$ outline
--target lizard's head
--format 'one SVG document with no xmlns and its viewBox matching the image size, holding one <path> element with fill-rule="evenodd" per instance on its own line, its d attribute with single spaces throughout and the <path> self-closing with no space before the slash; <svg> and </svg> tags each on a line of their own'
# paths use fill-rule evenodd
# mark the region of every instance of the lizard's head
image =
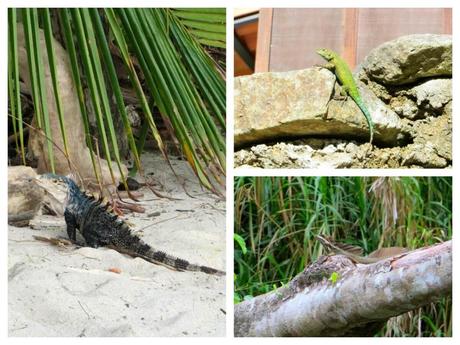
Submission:
<svg viewBox="0 0 460 345">
<path fill-rule="evenodd" d="M 330 238 L 326 236 L 316 235 L 316 239 L 327 249 L 331 248 L 330 247 L 331 240 Z"/>
<path fill-rule="evenodd" d="M 68 200 L 70 195 L 74 192 L 78 191 L 79 189 L 75 182 L 71 178 L 64 176 L 51 173 L 47 173 L 39 176 L 34 180 L 46 193 L 48 195 L 53 199 L 59 201 L 65 205 Z"/>
<path fill-rule="evenodd" d="M 326 48 L 321 48 L 316 50 L 316 53 L 323 57 L 324 59 L 328 61 L 332 60 L 335 56 L 335 53 L 332 51 Z"/>
</svg>

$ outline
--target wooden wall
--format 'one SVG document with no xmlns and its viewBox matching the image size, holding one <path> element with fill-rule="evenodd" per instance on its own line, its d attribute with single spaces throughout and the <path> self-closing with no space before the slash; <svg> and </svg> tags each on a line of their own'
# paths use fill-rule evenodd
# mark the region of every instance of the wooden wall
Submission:
<svg viewBox="0 0 460 345">
<path fill-rule="evenodd" d="M 260 9 L 256 62 L 255 68 L 256 72 L 273 71 L 286 71 L 306 68 L 324 62 L 314 51 L 318 48 L 325 47 L 337 51 L 345 58 L 352 68 L 362 61 L 369 51 L 382 43 L 404 35 L 419 33 L 452 34 L 452 10 L 443 8 L 387 8 L 383 9 L 367 8 L 334 9 L 308 8 L 278 9 Z"/>
</svg>

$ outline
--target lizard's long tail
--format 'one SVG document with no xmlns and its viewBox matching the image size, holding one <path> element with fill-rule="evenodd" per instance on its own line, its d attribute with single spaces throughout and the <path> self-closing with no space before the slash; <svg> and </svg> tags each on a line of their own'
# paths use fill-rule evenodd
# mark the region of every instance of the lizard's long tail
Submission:
<svg viewBox="0 0 460 345">
<path fill-rule="evenodd" d="M 168 254 L 162 251 L 156 250 L 136 236 L 132 234 L 129 228 L 124 223 L 121 230 L 120 228 L 119 236 L 116 241 L 115 246 L 124 249 L 128 255 L 129 254 L 140 257 L 150 262 L 167 266 L 180 271 L 190 271 L 201 272 L 209 274 L 221 276 L 225 275 L 225 272 L 206 266 L 193 264 L 188 261 Z"/>
<path fill-rule="evenodd" d="M 355 100 L 356 103 L 363 113 L 367 121 L 369 127 L 370 137 L 369 143 L 372 144 L 373 140 L 374 125 L 370 114 L 368 110 L 361 99 L 359 100 Z"/>
</svg>

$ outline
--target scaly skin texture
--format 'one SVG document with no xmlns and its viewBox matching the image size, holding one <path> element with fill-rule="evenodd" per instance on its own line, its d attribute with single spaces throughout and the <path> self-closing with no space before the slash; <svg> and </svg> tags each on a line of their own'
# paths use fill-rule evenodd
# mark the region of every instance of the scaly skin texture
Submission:
<svg viewBox="0 0 460 345">
<path fill-rule="evenodd" d="M 371 116 L 360 95 L 352 74 L 346 62 L 335 52 L 325 48 L 322 48 L 315 51 L 329 63 L 322 67 L 324 67 L 334 72 L 336 76 L 342 87 L 342 95 L 349 95 L 354 101 L 363 113 L 367 121 L 369 127 L 370 137 L 369 141 L 372 145 L 373 138 L 374 126 Z"/>
<path fill-rule="evenodd" d="M 363 249 L 351 245 L 340 243 L 334 241 L 330 238 L 318 235 L 316 237 L 320 242 L 327 250 L 336 254 L 344 255 L 354 262 L 364 264 L 370 264 L 378 262 L 384 259 L 388 258 L 408 252 L 407 248 L 399 247 L 382 248 L 373 252 L 366 257 L 361 255 Z"/>
<path fill-rule="evenodd" d="M 47 184 L 51 184 L 67 191 L 64 215 L 67 226 L 67 232 L 70 240 L 76 243 L 76 231 L 78 229 L 88 246 L 95 248 L 102 246 L 109 246 L 122 252 L 130 253 L 143 258 L 148 261 L 165 265 L 180 271 L 197 271 L 217 275 L 225 275 L 225 272 L 210 267 L 193 264 L 183 259 L 175 257 L 153 248 L 144 242 L 138 237 L 132 234 L 130 229 L 126 223 L 115 214 L 108 211 L 109 205 L 103 203 L 101 199 L 97 199 L 93 196 L 82 192 L 73 180 L 67 177 L 53 174 L 44 174 L 36 182 L 46 189 Z"/>
</svg>

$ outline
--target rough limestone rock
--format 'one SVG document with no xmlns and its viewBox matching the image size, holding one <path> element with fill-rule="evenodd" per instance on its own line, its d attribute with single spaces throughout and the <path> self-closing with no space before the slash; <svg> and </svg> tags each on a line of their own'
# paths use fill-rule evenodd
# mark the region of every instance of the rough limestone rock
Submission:
<svg viewBox="0 0 460 345">
<path fill-rule="evenodd" d="M 306 145 L 304 146 L 282 143 L 278 143 L 271 146 L 263 144 L 254 146 L 249 150 L 241 150 L 235 154 L 235 164 L 241 167 L 274 168 L 347 168 L 352 166 L 354 156 L 348 152 L 349 146 L 357 147 L 353 143 L 347 144 L 340 144 L 337 148 L 333 145 L 329 145 L 319 150 L 315 150 Z"/>
<path fill-rule="evenodd" d="M 448 35 L 422 34 L 415 34 L 401 37 L 383 44 L 371 51 L 362 65 L 366 73 L 370 78 L 387 85 L 399 85 L 411 83 L 422 78 L 435 77 L 443 77 L 452 75 L 452 36 Z"/>
<path fill-rule="evenodd" d="M 433 79 L 421 84 L 416 86 L 408 91 L 408 95 L 412 95 L 415 97 L 417 106 L 423 109 L 425 114 L 424 115 L 430 114 L 431 115 L 439 113 L 444 109 L 445 105 L 452 100 L 452 79 Z"/>
<path fill-rule="evenodd" d="M 235 145 L 240 146 L 277 137 L 306 134 L 311 134 L 321 130 L 321 124 L 327 111 L 327 105 L 333 90 L 335 81 L 327 70 L 312 68 L 307 70 L 278 73 L 265 73 L 255 74 L 251 76 L 235 78 L 235 89 L 234 93 L 235 105 Z"/>
<path fill-rule="evenodd" d="M 13 167 L 8 167 L 8 223 L 18 226 L 26 226 L 39 210 L 43 197 L 43 191 L 39 186 L 32 182 L 32 179 L 37 176 L 36 172 L 30 167 L 22 166 L 15 166 Z"/>
<path fill-rule="evenodd" d="M 395 97 L 391 99 L 390 104 L 391 108 L 399 115 L 412 120 L 417 119 L 427 118 L 431 116 L 437 116 L 446 112 L 446 105 L 450 103 L 452 99 L 452 79 L 432 79 L 421 83 L 413 87 L 395 92 Z"/>
<path fill-rule="evenodd" d="M 339 95 L 334 74 L 323 68 L 311 68 L 306 70 L 276 73 L 262 73 L 244 77 L 235 78 L 235 146 L 239 147 L 254 143 L 266 141 L 272 141 L 278 138 L 308 136 L 346 138 L 350 138 L 364 141 L 368 140 L 369 132 L 368 125 L 362 112 L 351 98 L 344 100 L 330 99 Z M 382 102 L 370 92 L 365 90 L 363 83 L 361 87 L 362 96 L 372 115 L 373 121 L 376 127 L 375 140 L 389 146 L 393 146 L 406 139 L 408 135 L 403 126 L 398 116 Z"/>
<path fill-rule="evenodd" d="M 452 127 L 451 116 L 445 115 L 438 117 L 430 118 L 425 121 L 419 121 L 413 129 L 420 134 L 414 139 L 414 144 L 416 144 L 423 149 L 428 148 L 441 158 L 436 160 L 436 165 L 439 165 L 443 160 L 452 161 Z M 423 150 L 418 149 L 413 151 L 419 153 Z M 451 106 L 445 107 L 451 111 Z M 441 166 L 436 166 L 437 167 L 444 167 L 445 165 Z"/>
<path fill-rule="evenodd" d="M 235 167 L 273 168 L 448 168 L 452 165 L 452 36 L 426 34 L 405 36 L 383 44 L 373 50 L 356 71 L 355 80 L 375 125 L 374 146 L 370 146 L 367 142 L 369 135 L 368 125 L 361 111 L 349 97 L 346 101 L 336 99 L 340 89 L 334 75 L 328 71 L 316 68 L 285 73 L 266 73 L 235 79 L 235 145 L 237 150 L 234 156 Z"/>
</svg>

